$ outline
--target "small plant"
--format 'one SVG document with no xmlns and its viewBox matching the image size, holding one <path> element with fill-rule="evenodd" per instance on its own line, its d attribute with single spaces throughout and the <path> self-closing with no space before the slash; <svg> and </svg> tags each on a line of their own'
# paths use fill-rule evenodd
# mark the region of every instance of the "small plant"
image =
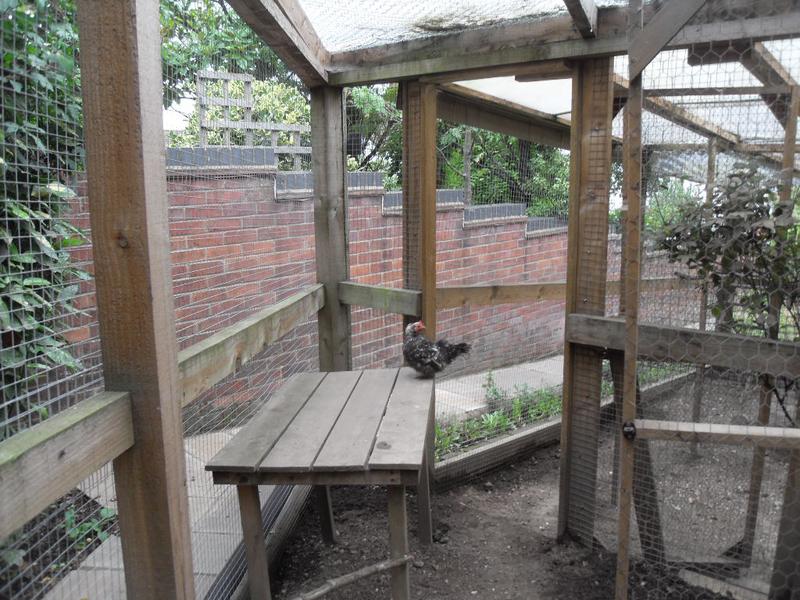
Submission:
<svg viewBox="0 0 800 600">
<path fill-rule="evenodd" d="M 110 536 L 107 530 L 112 524 L 117 515 L 112 509 L 104 507 L 99 510 L 96 517 L 92 517 L 77 523 L 76 511 L 72 507 L 65 512 L 65 526 L 68 538 L 77 542 L 78 547 L 83 547 L 89 543 L 95 538 L 101 541 L 105 541 Z"/>
<path fill-rule="evenodd" d="M 494 435 L 508 431 L 511 427 L 511 421 L 504 411 L 500 410 L 482 415 L 481 420 L 484 432 L 488 437 Z"/>
<path fill-rule="evenodd" d="M 484 395 L 489 411 L 492 412 L 499 410 L 506 404 L 506 397 L 505 392 L 497 385 L 492 371 L 489 371 L 486 377 L 486 381 L 481 385 L 485 391 Z"/>
</svg>

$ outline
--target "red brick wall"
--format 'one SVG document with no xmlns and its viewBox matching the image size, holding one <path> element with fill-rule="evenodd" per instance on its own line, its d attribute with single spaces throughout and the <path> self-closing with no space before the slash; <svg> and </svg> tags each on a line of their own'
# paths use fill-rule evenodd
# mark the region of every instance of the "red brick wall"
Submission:
<svg viewBox="0 0 800 600">
<path fill-rule="evenodd" d="M 276 201 L 271 177 L 217 178 L 182 178 L 169 181 L 170 209 L 169 215 L 177 332 L 181 348 L 192 345 L 260 308 L 267 306 L 315 282 L 313 226 L 313 203 L 309 200 Z M 464 285 L 484 283 L 517 283 L 565 279 L 566 233 L 526 239 L 524 222 L 500 222 L 464 227 L 463 209 L 437 211 L 438 285 Z M 562 349 L 563 301 L 549 301 L 530 304 L 475 308 L 464 307 L 439 311 L 439 335 L 472 342 L 476 350 L 452 372 L 480 370 L 530 360 Z M 382 214 L 380 194 L 351 192 L 350 255 L 351 278 L 357 282 L 400 287 L 402 279 L 401 217 Z M 215 390 L 216 403 L 246 400 L 264 385 L 300 368 L 316 368 L 316 326 L 311 322 L 289 336 L 236 379 Z M 394 365 L 401 363 L 401 317 L 364 309 L 353 309 L 354 360 L 356 367 Z M 74 220 L 88 229 L 86 198 L 78 198 Z M 75 329 L 72 335 L 96 338 L 96 325 L 88 322 L 83 333 Z M 92 284 L 87 284 L 83 307 L 93 309 Z M 85 246 L 76 253 L 90 265 L 91 249 Z"/>
</svg>

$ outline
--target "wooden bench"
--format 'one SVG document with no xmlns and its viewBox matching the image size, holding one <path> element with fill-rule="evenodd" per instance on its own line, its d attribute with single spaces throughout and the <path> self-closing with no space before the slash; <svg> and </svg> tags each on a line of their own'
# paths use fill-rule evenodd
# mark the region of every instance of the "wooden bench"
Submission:
<svg viewBox="0 0 800 600">
<path fill-rule="evenodd" d="M 434 385 L 432 379 L 421 379 L 409 368 L 298 374 L 289 379 L 251 420 L 206 466 L 217 484 L 237 485 L 247 559 L 251 599 L 270 599 L 270 588 L 257 485 L 298 484 L 315 484 L 324 535 L 329 542 L 335 540 L 328 485 L 386 485 L 388 490 L 389 534 L 392 559 L 406 558 L 408 551 L 405 485 L 418 485 L 419 535 L 422 543 L 430 543 L 432 535 L 430 508 L 430 467 L 432 456 L 434 406 Z M 392 599 L 399 600 L 409 599 L 408 560 L 391 568 Z"/>
</svg>

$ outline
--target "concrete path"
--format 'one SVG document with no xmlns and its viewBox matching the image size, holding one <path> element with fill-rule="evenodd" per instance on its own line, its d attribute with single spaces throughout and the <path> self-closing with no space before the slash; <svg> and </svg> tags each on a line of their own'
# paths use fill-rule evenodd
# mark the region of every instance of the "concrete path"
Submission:
<svg viewBox="0 0 800 600">
<path fill-rule="evenodd" d="M 534 390 L 561 385 L 563 376 L 563 355 L 548 358 L 490 371 L 447 379 L 436 383 L 436 412 L 437 420 L 444 421 L 448 420 L 453 421 L 469 417 L 486 410 L 486 384 L 490 372 L 497 387 L 507 392 L 513 392 L 515 386 L 525 385 Z"/>
</svg>

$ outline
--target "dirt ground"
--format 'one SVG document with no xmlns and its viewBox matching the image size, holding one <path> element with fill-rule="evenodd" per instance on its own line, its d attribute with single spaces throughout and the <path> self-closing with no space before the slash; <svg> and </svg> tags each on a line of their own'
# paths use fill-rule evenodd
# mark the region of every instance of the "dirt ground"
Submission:
<svg viewBox="0 0 800 600">
<path fill-rule="evenodd" d="M 410 549 L 415 558 L 410 574 L 413 598 L 450 600 L 476 598 L 534 600 L 540 598 L 603 600 L 613 597 L 614 556 L 601 550 L 594 552 L 577 544 L 556 544 L 555 539 L 558 504 L 558 448 L 554 446 L 540 450 L 529 458 L 454 489 L 437 493 L 434 497 L 435 544 L 427 548 L 420 546 L 416 537 L 416 500 L 412 491 L 408 504 L 410 527 Z M 388 556 L 388 531 L 385 489 L 347 487 L 332 490 L 339 543 L 331 548 L 322 542 L 317 516 L 310 508 L 303 513 L 300 525 L 289 542 L 273 586 L 277 599 L 283 600 L 317 587 L 326 580 L 381 560 Z M 647 571 L 635 568 L 632 598 L 713 598 L 717 597 L 677 582 L 668 589 L 649 590 Z M 369 600 L 389 597 L 388 574 L 366 578 L 325 597 L 331 600 Z"/>
</svg>

